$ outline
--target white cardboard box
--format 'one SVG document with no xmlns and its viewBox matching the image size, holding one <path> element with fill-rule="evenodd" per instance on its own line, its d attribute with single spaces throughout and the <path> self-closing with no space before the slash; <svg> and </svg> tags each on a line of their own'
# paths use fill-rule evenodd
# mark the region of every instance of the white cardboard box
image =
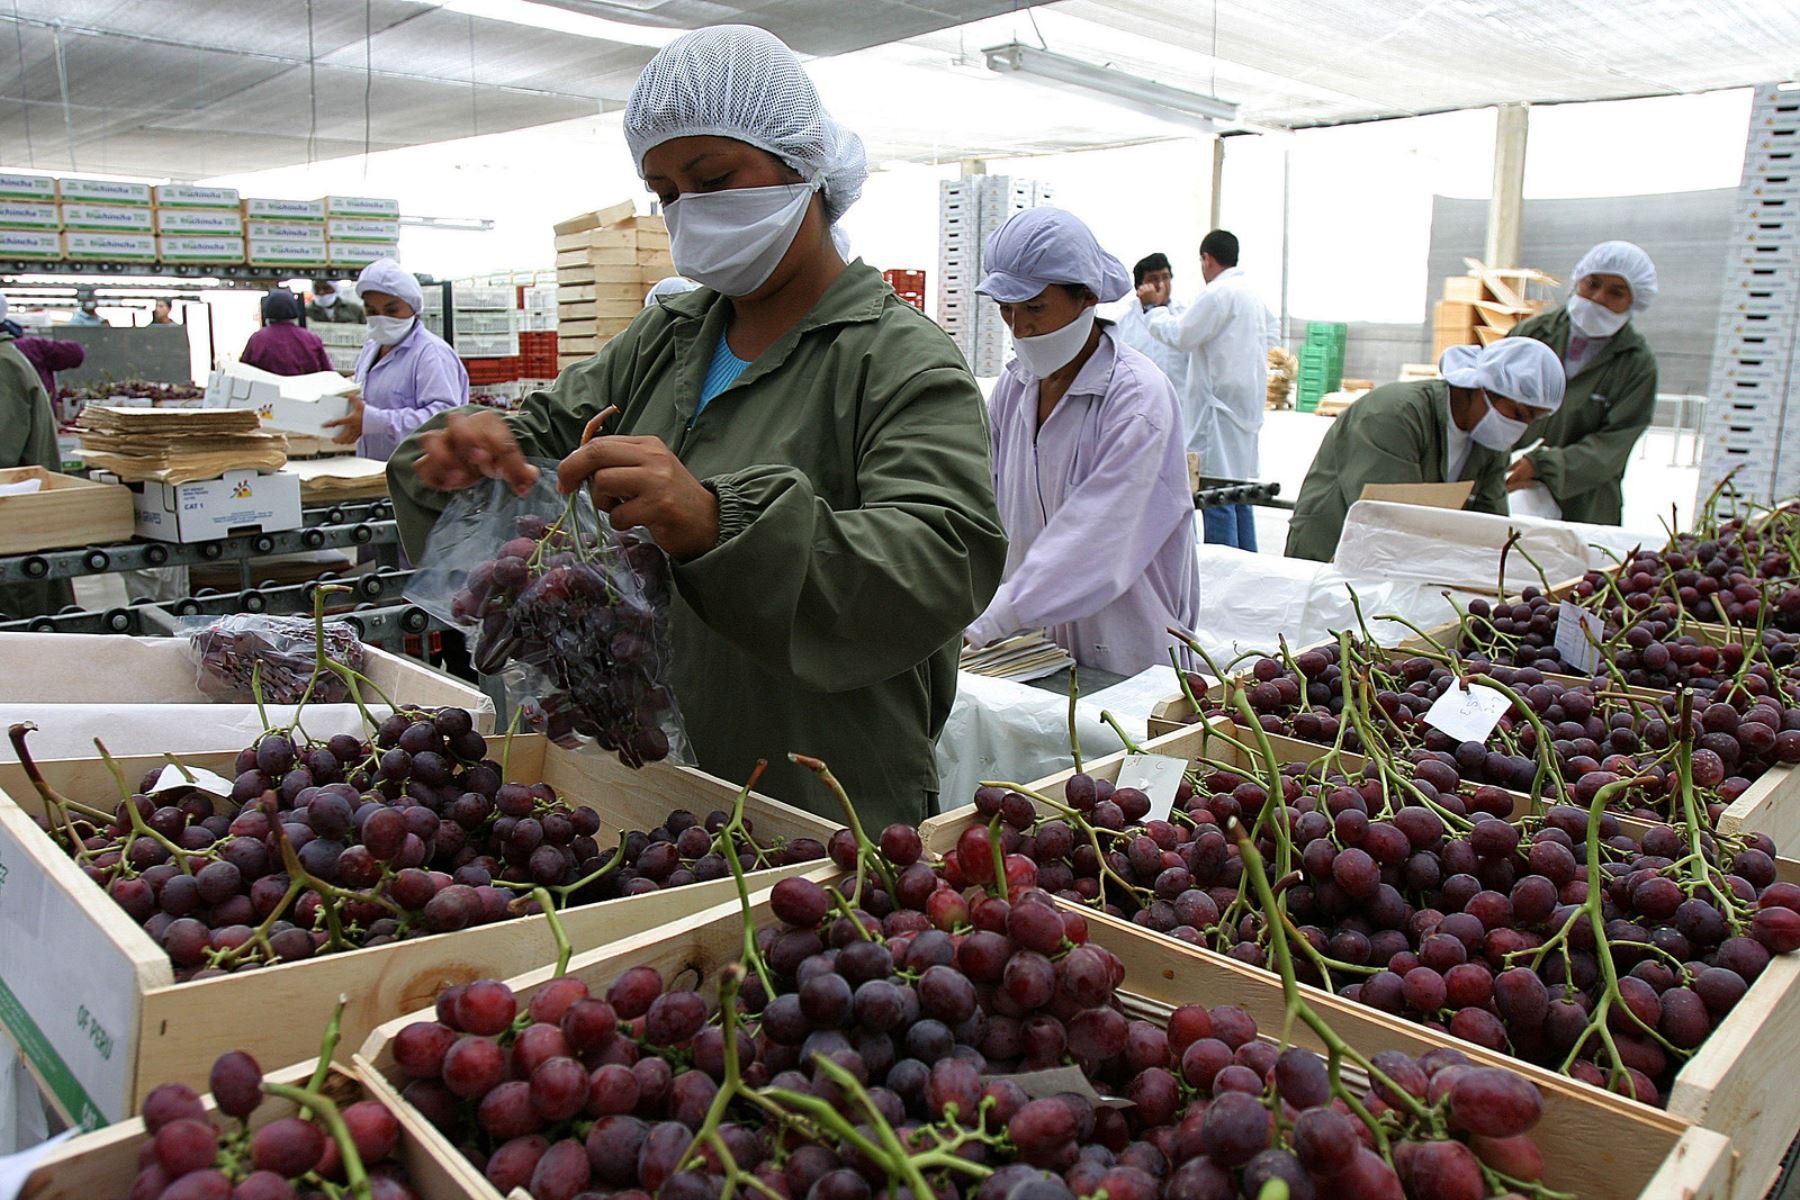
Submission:
<svg viewBox="0 0 1800 1200">
<path fill-rule="evenodd" d="M 159 208 L 219 209 L 237 212 L 241 202 L 240 194 L 237 189 L 222 187 L 205 187 L 183 184 L 160 185 L 153 189 L 154 202 Z"/>
<path fill-rule="evenodd" d="M 0 259 L 24 259 L 53 260 L 63 258 L 63 235 L 53 232 L 46 232 L 19 230 L 0 230 Z"/>
<path fill-rule="evenodd" d="M 129 233 L 148 233 L 153 231 L 152 211 L 147 208 L 116 204 L 74 203 L 65 202 L 61 207 L 62 225 L 69 230 L 95 231 Z"/>
<path fill-rule="evenodd" d="M 92 232 L 70 232 L 62 235 L 67 258 L 76 259 L 155 262 L 157 253 L 156 239 L 153 235 Z"/>
<path fill-rule="evenodd" d="M 323 268 L 327 261 L 327 247 L 323 239 L 313 240 L 277 239 L 252 237 L 247 242 L 249 264 L 263 266 L 288 266 L 304 268 Z"/>
<path fill-rule="evenodd" d="M 0 198 L 19 199 L 44 203 L 54 203 L 58 196 L 57 181 L 54 177 L 14 172 L 0 172 Z"/>
<path fill-rule="evenodd" d="M 300 527 L 302 520 L 299 477 L 279 472 L 260 473 L 252 468 L 227 472 L 219 479 L 173 485 L 152 481 L 133 486 L 137 535 L 163 541 L 188 542 L 214 540 L 245 533 L 285 531 Z"/>
<path fill-rule="evenodd" d="M 165 236 L 157 238 L 160 261 L 176 263 L 243 263 L 245 259 L 245 242 L 241 237 L 221 236 Z"/>
<path fill-rule="evenodd" d="M 345 267 L 362 267 L 380 259 L 394 256 L 394 247 L 385 245 L 364 243 L 350 243 L 333 241 L 327 243 L 327 259 L 332 266 Z"/>
<path fill-rule="evenodd" d="M 346 416 L 350 406 L 344 394 L 355 387 L 355 383 L 331 371 L 287 378 L 239 363 L 212 371 L 202 402 L 203 407 L 257 410 L 264 429 L 323 437 L 331 436 L 324 423 Z"/>
<path fill-rule="evenodd" d="M 324 224 L 317 222 L 294 220 L 251 219 L 246 222 L 246 235 L 253 240 L 277 240 L 282 241 L 316 243 L 319 254 L 323 255 L 325 247 Z"/>
<path fill-rule="evenodd" d="M 141 206 L 148 207 L 152 202 L 151 188 L 149 184 L 109 180 L 97 180 L 62 177 L 58 182 L 60 199 L 65 203 L 86 203 Z"/>
<path fill-rule="evenodd" d="M 399 219 L 400 207 L 397 199 L 355 196 L 329 195 L 320 200 L 326 217 L 376 218 Z"/>
<path fill-rule="evenodd" d="M 400 234 L 400 225 L 398 219 L 362 218 L 343 218 L 334 216 L 327 220 L 327 238 L 332 241 L 374 243 L 389 245 L 397 244 Z"/>
<path fill-rule="evenodd" d="M 161 234 L 168 234 L 242 238 L 244 233 L 244 223 L 240 212 L 235 209 L 173 208 L 156 208 L 156 229 Z"/>
<path fill-rule="evenodd" d="M 325 218 L 325 208 L 323 200 L 294 200 L 248 197 L 242 201 L 244 215 L 250 219 L 323 222 Z"/>
<path fill-rule="evenodd" d="M 61 228 L 60 210 L 56 204 L 6 199 L 0 198 L 0 228 L 10 228 L 55 231 Z"/>
</svg>

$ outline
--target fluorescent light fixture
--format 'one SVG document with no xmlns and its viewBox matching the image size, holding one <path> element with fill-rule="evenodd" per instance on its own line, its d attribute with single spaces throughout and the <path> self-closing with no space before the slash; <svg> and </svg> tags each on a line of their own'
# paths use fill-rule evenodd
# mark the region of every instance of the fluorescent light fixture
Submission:
<svg viewBox="0 0 1800 1200">
<path fill-rule="evenodd" d="M 491 231 L 494 227 L 494 220 L 490 218 L 471 218 L 420 216 L 403 216 L 399 218 L 400 225 L 452 231 L 473 232 L 482 232 Z"/>
<path fill-rule="evenodd" d="M 1101 66 L 1017 42 L 984 49 L 988 69 L 995 72 L 1020 74 L 1094 93 L 1122 107 L 1162 120 L 1212 132 L 1214 120 L 1235 121 L 1238 106 L 1208 95 L 1175 88 L 1108 67 Z"/>
<path fill-rule="evenodd" d="M 531 0 L 443 0 L 435 6 L 451 12 L 546 30 L 655 49 L 664 47 L 685 31 L 623 22 L 577 12 L 549 3 L 538 3 Z"/>
</svg>

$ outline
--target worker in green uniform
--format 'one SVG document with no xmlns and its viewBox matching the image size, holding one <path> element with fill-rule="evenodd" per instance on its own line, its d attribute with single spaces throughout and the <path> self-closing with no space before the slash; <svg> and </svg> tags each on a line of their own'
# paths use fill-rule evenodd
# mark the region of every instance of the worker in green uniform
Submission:
<svg viewBox="0 0 1800 1200">
<path fill-rule="evenodd" d="M 339 290 L 336 282 L 330 279 L 319 278 L 312 281 L 312 296 L 305 308 L 306 321 L 310 324 L 365 323 L 365 310 L 353 295 L 348 295 Z"/>
<path fill-rule="evenodd" d="M 56 438 L 57 428 L 48 393 L 35 367 L 15 345 L 15 336 L 10 330 L 0 329 L 0 468 L 36 466 L 59 472 L 62 460 Z M 73 590 L 69 580 L 49 580 L 0 585 L 0 610 L 6 620 L 53 613 L 73 602 Z"/>
<path fill-rule="evenodd" d="M 1536 341 L 1505 339 L 1488 346 L 1453 346 L 1440 358 L 1441 379 L 1391 383 L 1372 390 L 1338 416 L 1320 446 L 1302 486 L 1289 527 L 1286 555 L 1328 562 L 1334 555 L 1347 513 L 1368 484 L 1428 484 L 1469 481 L 1475 484 L 1464 506 L 1471 511 L 1505 513 L 1504 479 L 1508 453 L 1530 423 L 1554 413 L 1563 400 L 1564 378 L 1555 353 Z"/>
<path fill-rule="evenodd" d="M 1565 521 L 1619 526 L 1622 518 L 1622 482 L 1631 452 L 1653 417 L 1657 387 L 1657 364 L 1650 347 L 1632 323 L 1633 316 L 1646 310 L 1658 291 L 1654 262 L 1632 242 L 1608 241 L 1591 248 L 1574 269 L 1574 290 L 1565 306 L 1519 323 L 1508 336 L 1533 338 L 1549 346 L 1563 362 L 1567 384 L 1565 402 L 1554 416 L 1528 430 L 1520 445 L 1543 442 L 1513 464 L 1505 482 L 1509 493 L 1541 485 Z"/>
<path fill-rule="evenodd" d="M 521 489 L 536 478 L 527 458 L 561 459 L 557 485 L 566 493 L 586 484 L 618 527 L 646 526 L 673 562 L 674 687 L 700 767 L 733 781 L 747 778 L 758 758 L 770 761 L 759 788 L 828 816 L 842 811 L 814 778 L 786 760 L 791 751 L 823 758 L 851 795 L 867 828 L 925 817 L 937 789 L 933 744 L 953 701 L 961 633 L 997 591 L 1007 549 L 992 490 L 985 411 L 979 390 L 952 342 L 861 261 L 846 265 L 833 245 L 831 225 L 858 194 L 867 171 L 861 141 L 829 118 L 794 54 L 769 32 L 727 25 L 678 37 L 649 63 L 629 98 L 623 128 L 641 173 L 664 205 L 676 270 L 703 286 L 646 308 L 626 331 L 509 416 L 467 409 L 434 419 L 398 448 L 388 472 L 403 537 L 415 557 L 449 492 L 495 476 Z M 621 411 L 594 441 L 580 445 L 588 420 L 615 404 Z"/>
</svg>

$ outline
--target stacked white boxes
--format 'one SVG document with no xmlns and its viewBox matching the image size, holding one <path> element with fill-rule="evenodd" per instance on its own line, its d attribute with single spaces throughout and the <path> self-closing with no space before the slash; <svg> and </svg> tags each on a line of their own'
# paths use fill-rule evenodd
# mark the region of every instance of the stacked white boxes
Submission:
<svg viewBox="0 0 1800 1200">
<path fill-rule="evenodd" d="M 988 236 L 1018 212 L 1051 201 L 1051 188 L 1031 180 L 1010 176 L 974 176 L 940 183 L 940 236 L 938 322 L 953 339 L 977 376 L 998 377 L 1010 354 L 1010 337 L 994 302 L 974 292 L 982 274 L 981 250 Z"/>
<path fill-rule="evenodd" d="M 1732 468 L 1738 493 L 1763 502 L 1800 492 L 1800 430 L 1784 433 L 1800 309 L 1800 93 L 1780 91 L 1773 84 L 1757 88 L 1717 327 L 1701 469 L 1702 496 Z"/>
<path fill-rule="evenodd" d="M 327 356 L 334 369 L 344 372 L 353 371 L 368 335 L 367 325 L 355 323 L 321 323 L 312 323 L 308 328 L 322 340 Z"/>
<path fill-rule="evenodd" d="M 517 287 L 509 282 L 485 286 L 455 286 L 452 290 L 454 345 L 459 356 L 466 358 L 499 358 L 516 357 L 519 353 L 520 311 L 517 307 Z"/>
</svg>

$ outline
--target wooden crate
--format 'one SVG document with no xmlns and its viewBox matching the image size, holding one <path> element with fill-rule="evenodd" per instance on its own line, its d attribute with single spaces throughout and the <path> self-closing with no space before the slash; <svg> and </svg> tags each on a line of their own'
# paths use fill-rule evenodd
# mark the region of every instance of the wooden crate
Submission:
<svg viewBox="0 0 1800 1200">
<path fill-rule="evenodd" d="M 135 531 L 133 502 L 129 489 L 119 484 L 104 484 L 53 472 L 37 465 L 0 470 L 0 485 L 39 480 L 42 487 L 35 493 L 0 496 L 0 554 L 21 554 L 47 550 L 112 544 L 132 540 Z"/>
<path fill-rule="evenodd" d="M 1789 1056 L 1800 1053 L 1800 953 L 1775 957 L 1732 1012 L 1676 1076 L 1667 1112 L 1683 1121 L 1730 1137 L 1739 1164 L 1729 1195 L 1745 1200 L 1759 1200 L 1773 1182 L 1788 1147 L 1800 1131 L 1800 1091 L 1780 1083 Z M 1213 736 L 1216 726 L 1200 725 L 1145 743 L 1144 751 L 1193 760 L 1201 755 L 1248 771 L 1256 768 L 1240 752 Z M 934 819 L 920 830 L 927 852 L 941 854 L 954 846 L 957 835 L 976 818 L 972 805 Z M 1284 738 L 1270 737 L 1278 762 L 1313 761 L 1327 748 Z M 1093 778 L 1116 779 L 1126 751 L 1083 765 Z M 1034 792 L 1060 801 L 1071 770 L 1028 785 Z M 1259 972 L 1227 957 L 1167 938 L 1163 940 L 1210 961 Z M 1777 859 L 1778 878 L 1800 885 L 1800 860 Z M 1442 1035 L 1434 1036 L 1472 1055 L 1476 1047 Z M 1346 772 L 1354 771 L 1362 760 L 1348 753 L 1340 757 Z M 1608 1101 L 1643 1112 L 1656 1110 L 1611 1096 Z M 1528 798 L 1515 792 L 1515 817 L 1527 810 Z M 1225 730 L 1254 747 L 1245 731 L 1233 727 Z M 1091 926 L 1109 918 L 1085 909 Z M 1635 833 L 1644 827 L 1625 818 L 1620 824 Z M 1129 979 L 1142 979 L 1128 960 Z M 1575 1083 L 1598 1097 L 1607 1093 Z"/>
<path fill-rule="evenodd" d="M 555 958 L 549 922 L 537 916 L 180 984 L 164 951 L 96 886 L 31 820 L 42 808 L 21 767 L 0 764 L 0 1024 L 20 1047 L 70 1123 L 90 1128 L 124 1117 L 156 1083 L 175 1080 L 203 1087 L 212 1059 L 245 1038 L 239 1014 L 281 1014 L 259 1024 L 255 1052 L 266 1067 L 311 1055 L 339 994 L 348 994 L 341 1041 L 346 1056 L 376 1024 L 417 1007 L 446 986 L 482 977 L 504 978 Z M 534 735 L 514 738 L 508 776 L 547 782 L 563 797 L 601 812 L 600 846 L 615 844 L 621 829 L 652 829 L 677 807 L 705 813 L 730 807 L 739 787 L 688 768 L 659 763 L 634 772 L 607 755 L 565 751 Z M 720 903 L 736 893 L 728 878 L 571 908 L 560 919 L 575 948 L 584 950 Z M 773 799 L 754 794 L 747 806 L 759 838 L 830 837 L 834 825 Z M 116 796 L 116 786 L 102 761 L 89 759 L 40 763 L 50 784 L 71 798 Z M 828 869 L 822 862 L 758 871 L 750 877 L 764 887 L 788 875 Z M 191 756 L 189 764 L 231 775 L 234 754 Z M 123 759 L 126 779 L 135 781 L 161 758 Z"/>
<path fill-rule="evenodd" d="M 125 1197 L 138 1170 L 137 1158 L 147 1136 L 141 1118 L 133 1117 L 72 1139 L 51 1150 L 25 1180 L 18 1200 L 94 1200 L 98 1197 Z M 470 1194 L 460 1175 L 431 1151 L 409 1128 L 403 1127 L 393 1157 L 406 1167 L 413 1191 L 423 1200 L 469 1200 Z M 370 1090 L 342 1066 L 332 1066 L 323 1090 L 340 1108 L 370 1096 Z M 250 1118 L 253 1129 L 294 1114 L 297 1106 L 286 1100 L 269 1096 Z M 264 1078 L 293 1086 L 305 1086 L 310 1080 L 315 1060 L 268 1073 Z M 210 1113 L 216 1110 L 209 1095 L 202 1100 Z"/>
<path fill-rule="evenodd" d="M 1530 1079 L 1543 1092 L 1546 1115 L 1532 1135 L 1545 1155 L 1547 1184 L 1587 1197 L 1656 1196 L 1726 1197 L 1730 1170 L 1723 1138 L 1699 1136 L 1683 1143 L 1690 1131 L 1683 1121 L 1467 1043 L 1458 1046 L 1478 1064 L 1507 1066 Z M 1253 1015 L 1264 1040 L 1276 1041 L 1285 1022 L 1281 982 L 1273 975 L 1086 910 L 1093 941 L 1112 950 L 1126 963 L 1125 991 L 1135 998 L 1131 1007 L 1150 1019 L 1166 1020 L 1167 1008 L 1186 1003 L 1240 1005 Z M 690 917 L 666 929 L 616 943 L 572 961 L 569 969 L 599 991 L 632 965 L 649 965 L 689 986 L 711 989 L 723 967 L 742 960 L 742 909 L 727 905 Z M 1343 1037 L 1367 1055 L 1393 1048 L 1415 1056 L 1447 1041 L 1418 1026 L 1308 988 L 1307 1002 Z M 401 1077 L 392 1058 L 392 1038 L 414 1019 L 430 1019 L 424 1012 L 389 1022 L 372 1033 L 355 1060 L 356 1073 L 374 1095 L 394 1107 L 411 1134 L 443 1155 L 457 1151 L 397 1094 Z M 553 971 L 539 970 L 508 982 L 523 996 L 550 979 Z M 498 1200 L 498 1193 L 465 1162 L 465 1177 L 483 1200 Z M 752 918 L 759 925 L 771 922 L 766 893 L 752 898 Z M 1294 1043 L 1323 1050 L 1308 1029 L 1295 1026 Z"/>
</svg>

